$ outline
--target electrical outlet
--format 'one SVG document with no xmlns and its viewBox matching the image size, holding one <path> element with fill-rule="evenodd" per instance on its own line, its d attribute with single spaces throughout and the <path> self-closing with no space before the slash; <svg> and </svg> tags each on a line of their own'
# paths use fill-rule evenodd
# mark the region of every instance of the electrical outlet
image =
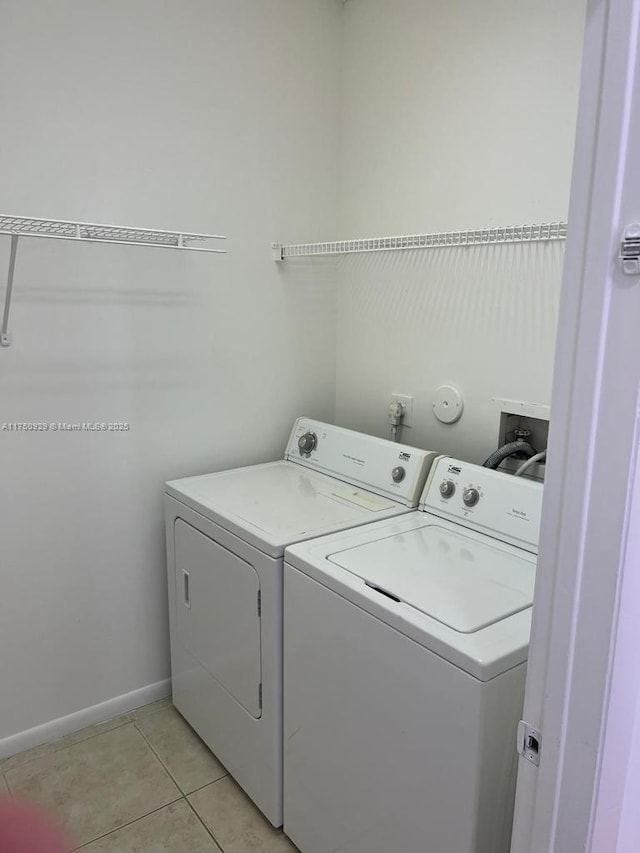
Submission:
<svg viewBox="0 0 640 853">
<path fill-rule="evenodd" d="M 404 405 L 404 416 L 400 426 L 411 428 L 413 424 L 413 397 L 406 395 L 396 393 L 392 393 L 390 398 Z"/>
</svg>

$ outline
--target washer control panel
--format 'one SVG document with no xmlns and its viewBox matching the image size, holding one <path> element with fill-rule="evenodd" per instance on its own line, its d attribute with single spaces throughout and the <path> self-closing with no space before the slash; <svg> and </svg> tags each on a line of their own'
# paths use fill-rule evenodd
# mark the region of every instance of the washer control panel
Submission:
<svg viewBox="0 0 640 853">
<path fill-rule="evenodd" d="M 519 546 L 535 553 L 537 549 L 541 514 L 543 488 L 542 483 L 447 457 L 440 457 L 434 465 L 420 502 L 420 509 L 426 511 Z"/>
<path fill-rule="evenodd" d="M 391 473 L 392 479 L 395 483 L 399 483 L 403 481 L 406 475 L 406 469 L 402 466 L 396 466 Z"/>
<path fill-rule="evenodd" d="M 453 497 L 456 490 L 456 486 L 454 482 L 450 479 L 443 479 L 441 483 L 439 488 L 440 494 L 443 498 L 447 499 Z"/>
<path fill-rule="evenodd" d="M 307 432 L 298 438 L 298 448 L 301 454 L 302 455 L 308 457 L 317 446 L 317 435 L 312 432 Z"/>
<path fill-rule="evenodd" d="M 409 507 L 417 507 L 431 464 L 437 453 L 419 449 L 305 418 L 299 418 L 294 425 L 285 454 L 287 460 L 319 471 L 354 485 L 358 485 L 375 493 L 387 496 Z"/>
<path fill-rule="evenodd" d="M 463 501 L 466 507 L 471 507 L 475 506 L 478 502 L 480 498 L 480 494 L 478 489 L 472 486 L 464 489 L 462 497 Z"/>
</svg>

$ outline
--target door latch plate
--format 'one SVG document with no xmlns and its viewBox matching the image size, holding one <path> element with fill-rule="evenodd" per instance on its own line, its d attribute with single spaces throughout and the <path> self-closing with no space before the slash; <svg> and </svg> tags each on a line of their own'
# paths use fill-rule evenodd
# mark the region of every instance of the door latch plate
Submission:
<svg viewBox="0 0 640 853">
<path fill-rule="evenodd" d="M 622 271 L 627 275 L 640 275 L 640 224 L 634 223 L 627 226 L 620 245 L 620 258 L 622 266 Z"/>
<path fill-rule="evenodd" d="M 517 748 L 520 755 L 536 766 L 539 766 L 542 743 L 542 733 L 522 720 L 518 723 L 517 740 Z"/>
</svg>

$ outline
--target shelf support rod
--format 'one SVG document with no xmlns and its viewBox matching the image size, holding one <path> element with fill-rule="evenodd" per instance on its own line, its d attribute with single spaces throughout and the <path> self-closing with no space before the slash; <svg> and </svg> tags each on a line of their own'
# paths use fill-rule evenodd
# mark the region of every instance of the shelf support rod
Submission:
<svg viewBox="0 0 640 853">
<path fill-rule="evenodd" d="M 18 235 L 11 235 L 9 264 L 2 324 L 0 332 L 0 346 L 7 347 L 11 345 L 11 338 L 8 331 L 9 315 L 11 303 L 14 276 L 16 257 L 19 239 Z"/>
</svg>

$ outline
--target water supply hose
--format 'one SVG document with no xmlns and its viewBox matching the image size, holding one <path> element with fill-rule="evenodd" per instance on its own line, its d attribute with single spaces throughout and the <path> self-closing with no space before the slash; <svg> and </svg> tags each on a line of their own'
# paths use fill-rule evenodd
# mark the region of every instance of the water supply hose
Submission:
<svg viewBox="0 0 640 853">
<path fill-rule="evenodd" d="M 527 460 L 515 471 L 514 476 L 521 476 L 531 467 L 537 463 L 542 462 L 546 459 L 547 451 L 545 448 L 545 450 L 531 457 Z"/>
<path fill-rule="evenodd" d="M 528 442 L 522 439 L 518 439 L 502 446 L 495 450 L 484 462 L 482 466 L 493 469 L 497 469 L 504 460 L 515 455 L 521 454 L 528 458 L 534 457 L 537 453 L 536 449 Z"/>
</svg>

